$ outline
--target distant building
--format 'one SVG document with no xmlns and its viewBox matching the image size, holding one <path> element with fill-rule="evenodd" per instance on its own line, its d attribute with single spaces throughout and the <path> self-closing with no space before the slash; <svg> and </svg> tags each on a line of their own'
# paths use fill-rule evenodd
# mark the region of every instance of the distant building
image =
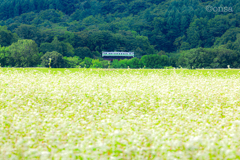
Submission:
<svg viewBox="0 0 240 160">
<path fill-rule="evenodd" d="M 102 57 L 104 60 L 113 61 L 115 59 L 119 60 L 122 59 L 129 59 L 134 58 L 134 52 L 102 52 Z"/>
</svg>

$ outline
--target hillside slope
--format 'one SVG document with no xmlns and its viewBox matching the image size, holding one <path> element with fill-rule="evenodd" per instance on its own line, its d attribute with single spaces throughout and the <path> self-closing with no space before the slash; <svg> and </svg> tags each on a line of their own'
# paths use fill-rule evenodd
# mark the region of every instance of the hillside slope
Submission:
<svg viewBox="0 0 240 160">
<path fill-rule="evenodd" d="M 238 38 L 240 22 L 240 2 L 236 0 L 144 0 L 75 0 L 0 0 L 0 26 L 6 26 L 9 31 L 16 33 L 19 39 L 32 39 L 38 44 L 39 50 L 44 53 L 49 50 L 52 50 L 50 46 L 56 36 L 60 43 L 70 46 L 70 51 L 58 51 L 65 56 L 70 56 L 77 55 L 75 52 L 78 47 L 86 47 L 91 52 L 87 55 L 82 56 L 95 57 L 100 56 L 101 51 L 134 51 L 136 56 L 140 56 L 162 52 L 180 52 L 184 50 L 201 47 L 209 48 L 221 46 L 225 48 L 239 51 L 236 43 Z M 0 45 L 7 46 L 11 44 L 1 40 Z M 211 11 L 206 8 L 208 5 L 212 6 Z M 227 10 L 221 10 L 221 7 L 227 7 Z M 6 33 L 0 32 L 1 36 Z"/>
</svg>

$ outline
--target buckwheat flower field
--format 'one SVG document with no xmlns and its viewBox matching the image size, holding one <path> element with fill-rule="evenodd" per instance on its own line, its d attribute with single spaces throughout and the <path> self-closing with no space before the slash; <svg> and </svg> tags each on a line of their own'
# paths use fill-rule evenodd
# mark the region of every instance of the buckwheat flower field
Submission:
<svg viewBox="0 0 240 160">
<path fill-rule="evenodd" d="M 0 159 L 14 160 L 23 159 L 62 159 L 66 160 L 77 159 L 122 159 L 126 160 L 163 159 L 240 159 L 240 70 L 101 70 L 81 69 L 77 70 L 53 69 L 0 69 Z"/>
</svg>

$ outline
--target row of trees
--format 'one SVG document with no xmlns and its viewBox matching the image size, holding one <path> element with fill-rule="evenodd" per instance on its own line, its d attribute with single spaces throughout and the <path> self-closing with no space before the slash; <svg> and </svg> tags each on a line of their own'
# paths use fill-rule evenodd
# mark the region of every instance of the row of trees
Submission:
<svg viewBox="0 0 240 160">
<path fill-rule="evenodd" d="M 86 56 L 83 60 L 76 56 L 74 57 L 64 57 L 60 54 L 54 51 L 52 52 L 48 52 L 41 58 L 42 62 L 41 65 L 47 67 L 49 64 L 49 58 L 52 58 L 51 67 L 56 68 L 66 67 L 67 68 L 75 68 L 79 67 L 84 68 L 164 68 L 164 67 L 169 65 L 169 58 L 165 55 L 159 56 L 161 55 L 146 55 L 141 58 L 141 59 L 137 58 L 118 60 L 116 59 L 111 62 L 106 60 L 100 59 L 94 59 L 87 57 Z"/>
<path fill-rule="evenodd" d="M 223 48 L 195 48 L 197 49 L 193 49 L 181 52 L 177 62 L 176 65 L 177 66 L 181 66 L 185 68 L 227 68 L 227 65 L 229 65 L 233 68 L 240 68 L 240 52 L 234 50 Z"/>
<path fill-rule="evenodd" d="M 48 30 L 41 30 L 33 26 L 29 25 L 21 25 L 13 31 L 17 33 L 12 32 L 5 26 L 0 26 L 0 37 L 2 37 L 0 40 L 0 46 L 8 46 L 15 42 L 19 39 L 31 39 L 36 42 L 40 52 L 44 54 L 48 51 L 56 51 L 67 57 L 78 56 L 83 59 L 83 58 L 88 57 L 93 58 L 100 57 L 102 51 L 115 51 L 113 50 L 122 51 L 134 51 L 136 56 L 141 56 L 147 54 L 154 54 L 156 51 L 152 45 L 151 46 L 149 42 L 147 37 L 138 35 L 134 32 L 128 31 L 122 31 L 117 34 L 114 34 L 109 31 L 101 31 L 97 30 L 91 31 L 84 31 L 75 33 L 69 32 L 52 32 Z"/>
<path fill-rule="evenodd" d="M 15 67 L 48 67 L 51 59 L 51 67 L 56 68 L 74 68 L 78 67 L 93 68 L 129 68 L 163 68 L 167 66 L 179 67 L 190 68 L 227 68 L 227 64 L 234 68 L 240 68 L 240 52 L 235 50 L 224 48 L 224 46 L 216 48 L 197 48 L 181 52 L 171 57 L 171 54 L 163 52 L 156 54 L 151 54 L 142 56 L 141 59 L 137 58 L 128 59 L 120 60 L 121 61 L 115 60 L 111 63 L 101 58 L 95 58 L 86 57 L 82 58 L 78 56 L 65 56 L 60 53 L 56 51 L 48 51 L 44 54 L 41 52 L 39 52 L 37 44 L 32 40 L 23 39 L 25 40 L 19 40 L 6 47 L 0 47 L 0 60 L 1 66 L 8 67 L 6 66 Z"/>
<path fill-rule="evenodd" d="M 154 68 L 177 67 L 181 67 L 190 69 L 201 68 L 227 68 L 228 65 L 234 68 L 240 68 L 240 52 L 234 50 L 223 48 L 200 48 L 202 47 L 194 49 L 188 50 L 177 54 L 176 53 L 174 57 L 170 57 L 170 54 L 165 53 L 161 54 L 155 54 L 145 55 L 141 57 L 141 59 L 135 57 L 131 59 L 118 60 L 114 60 L 110 63 L 107 61 L 100 59 L 92 59 L 87 57 L 82 60 L 77 57 L 70 58 L 64 57 L 65 63 L 64 64 L 71 68 L 77 67 L 94 68 L 129 68 Z M 45 65 L 42 66 L 47 66 L 49 55 L 46 59 Z"/>
<path fill-rule="evenodd" d="M 41 53 L 39 53 L 37 45 L 33 40 L 19 40 L 19 41 L 14 43 L 10 46 L 6 47 L 0 47 L 0 60 L 1 66 L 5 66 L 24 67 L 30 67 L 37 66 L 39 63 L 40 65 L 40 58 L 44 55 Z"/>
<path fill-rule="evenodd" d="M 165 55 L 145 55 L 140 59 L 135 57 L 135 58 L 128 60 L 127 59 L 118 61 L 119 60 L 114 60 L 110 65 L 108 61 L 104 60 L 101 58 L 93 59 L 87 56 L 82 59 L 81 57 L 77 56 L 65 56 L 55 50 L 51 51 L 47 51 L 44 55 L 42 52 L 39 52 L 37 44 L 32 40 L 23 39 L 13 43 L 9 46 L 5 47 L 6 46 L 0 47 L 0 60 L 1 66 L 20 67 L 48 67 L 50 62 L 51 57 L 51 66 L 54 68 L 69 68 L 82 67 L 91 68 L 89 67 L 96 68 L 108 68 L 109 66 L 113 68 L 129 68 L 127 67 L 136 68 L 141 68 L 144 66 L 150 68 L 161 68 L 165 66 L 169 65 L 169 58 Z M 83 50 L 83 52 L 88 52 L 88 50 Z"/>
</svg>

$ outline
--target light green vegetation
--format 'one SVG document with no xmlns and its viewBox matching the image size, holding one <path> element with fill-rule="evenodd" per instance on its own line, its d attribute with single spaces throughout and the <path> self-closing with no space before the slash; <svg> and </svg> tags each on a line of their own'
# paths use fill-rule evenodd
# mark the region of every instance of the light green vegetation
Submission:
<svg viewBox="0 0 240 160">
<path fill-rule="evenodd" d="M 0 159 L 130 159 L 240 159 L 240 70 L 112 70 L 74 69 L 70 70 L 60 69 L 0 69 L 0 121 Z"/>
</svg>

